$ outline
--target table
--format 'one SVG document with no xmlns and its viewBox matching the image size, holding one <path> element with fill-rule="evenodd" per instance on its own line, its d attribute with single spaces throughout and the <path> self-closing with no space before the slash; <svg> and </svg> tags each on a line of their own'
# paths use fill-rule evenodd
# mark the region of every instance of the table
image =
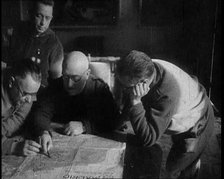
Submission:
<svg viewBox="0 0 224 179">
<path fill-rule="evenodd" d="M 42 154 L 38 154 L 35 156 L 22 157 L 14 156 L 2 156 L 2 178 L 5 179 L 9 178 L 14 179 L 25 179 L 23 178 L 32 179 L 59 179 L 94 178 L 122 178 L 123 176 L 125 151 L 126 147 L 126 143 L 113 140 L 98 136 L 86 134 L 72 137 L 63 135 L 53 132 L 53 141 L 54 147 L 50 151 L 51 158 L 48 157 Z"/>
<path fill-rule="evenodd" d="M 162 159 L 162 151 L 159 145 L 155 145 L 152 147 L 145 149 L 138 145 L 134 136 L 127 141 L 126 136 L 127 132 L 117 132 L 110 134 L 104 134 L 100 136 L 89 135 L 87 134 L 71 137 L 59 134 L 61 126 L 53 123 L 52 128 L 59 133 L 53 132 L 53 140 L 54 148 L 50 150 L 50 152 L 52 159 L 47 158 L 47 156 L 38 154 L 37 156 L 33 157 L 5 156 L 2 157 L 2 178 L 5 179 L 11 178 L 12 179 L 25 179 L 23 178 L 32 179 L 54 179 L 61 178 L 59 179 L 92 178 L 122 178 L 126 179 L 135 178 L 141 178 L 154 179 L 159 178 Z"/>
</svg>

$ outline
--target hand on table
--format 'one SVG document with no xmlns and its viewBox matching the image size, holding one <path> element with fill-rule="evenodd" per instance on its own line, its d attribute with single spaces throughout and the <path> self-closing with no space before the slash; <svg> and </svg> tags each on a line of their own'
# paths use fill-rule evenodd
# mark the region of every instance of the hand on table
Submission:
<svg viewBox="0 0 224 179">
<path fill-rule="evenodd" d="M 31 155 L 35 155 L 40 152 L 41 146 L 41 145 L 36 142 L 32 140 L 25 140 L 22 144 L 22 155 L 27 156 Z"/>
<path fill-rule="evenodd" d="M 40 139 L 39 143 L 41 144 L 42 150 L 45 154 L 46 153 L 53 147 L 53 144 L 52 139 L 48 131 L 44 131 L 43 134 L 38 138 Z"/>
<path fill-rule="evenodd" d="M 65 128 L 64 133 L 67 135 L 72 136 L 82 134 L 84 131 L 85 133 L 83 123 L 79 121 L 70 121 L 69 123 L 65 125 Z"/>
</svg>

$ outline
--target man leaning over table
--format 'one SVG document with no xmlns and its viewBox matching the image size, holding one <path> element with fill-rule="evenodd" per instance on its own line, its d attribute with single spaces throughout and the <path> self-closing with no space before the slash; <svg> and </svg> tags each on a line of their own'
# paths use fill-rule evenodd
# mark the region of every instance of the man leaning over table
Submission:
<svg viewBox="0 0 224 179">
<path fill-rule="evenodd" d="M 214 115 L 212 106 L 205 89 L 200 83 L 178 67 L 171 63 L 161 60 L 153 60 L 143 52 L 133 50 L 118 62 L 116 72 L 118 85 L 115 94 L 117 100 L 123 107 L 122 115 L 127 117 L 130 121 L 136 136 L 142 147 L 148 148 L 154 146 L 164 133 L 171 136 L 173 143 L 166 162 L 167 178 L 193 178 L 197 176 L 200 163 L 200 157 L 208 142 L 213 130 L 214 120 Z M 134 139 L 128 135 L 128 140 Z"/>
<path fill-rule="evenodd" d="M 24 138 L 24 134 L 21 130 L 33 103 L 36 99 L 36 93 L 38 92 L 41 82 L 41 73 L 38 65 L 34 63 L 31 59 L 23 59 L 18 62 L 13 67 L 9 68 L 3 68 L 2 71 L 1 99 L 2 109 L 1 117 L 2 131 L 2 155 L 12 154 L 21 155 L 26 155 L 24 156 L 35 154 L 40 151 L 41 146 L 37 142 L 33 140 L 29 140 Z M 49 135 L 41 135 L 44 141 Z"/>
<path fill-rule="evenodd" d="M 37 136 L 41 134 L 44 131 L 51 131 L 51 124 L 58 123 L 63 126 L 62 131 L 64 135 L 72 136 L 85 133 L 90 134 L 97 134 L 111 131 L 116 128 L 118 111 L 108 85 L 102 80 L 90 74 L 89 63 L 88 59 L 85 54 L 79 51 L 73 51 L 65 56 L 62 67 L 62 77 L 58 79 L 57 88 L 53 88 L 50 86 L 44 91 L 43 95 L 37 103 L 37 107 L 32 114 L 34 129 Z M 49 149 L 46 142 L 43 147 L 46 152 Z"/>
</svg>

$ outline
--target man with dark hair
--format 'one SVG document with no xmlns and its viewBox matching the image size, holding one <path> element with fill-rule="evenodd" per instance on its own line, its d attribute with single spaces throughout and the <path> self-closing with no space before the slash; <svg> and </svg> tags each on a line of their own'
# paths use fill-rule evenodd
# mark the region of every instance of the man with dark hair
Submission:
<svg viewBox="0 0 224 179">
<path fill-rule="evenodd" d="M 33 8 L 31 8 L 35 11 L 36 10 L 38 6 L 38 2 L 40 2 L 46 5 L 48 5 L 54 7 L 54 0 L 37 0 L 36 3 L 33 4 Z"/>
<path fill-rule="evenodd" d="M 40 146 L 37 142 L 30 140 L 26 140 L 22 137 L 17 135 L 24 123 L 30 110 L 33 103 L 36 99 L 36 95 L 39 89 L 41 82 L 41 72 L 37 64 L 29 59 L 22 59 L 16 63 L 12 68 L 8 68 L 2 69 L 2 83 L 1 87 L 2 115 L 2 122 L 1 120 L 2 128 L 2 154 L 8 154 L 29 155 L 39 151 Z M 33 146 L 37 148 L 38 149 L 33 149 Z"/>
<path fill-rule="evenodd" d="M 133 50 L 125 57 L 118 61 L 116 72 L 118 85 L 117 90 L 118 95 L 116 95 L 122 104 L 123 116 L 127 117 L 130 121 L 136 136 L 138 140 L 143 147 L 151 147 L 160 139 L 163 134 L 167 134 L 171 135 L 173 144 L 168 157 L 166 167 L 169 175 L 168 178 L 184 177 L 189 178 L 193 177 L 196 173 L 197 169 L 200 165 L 200 157 L 212 133 L 214 121 L 214 115 L 212 106 L 204 88 L 200 83 L 178 67 L 171 63 L 161 60 L 152 59 L 145 54 L 145 53 Z"/>
<path fill-rule="evenodd" d="M 42 85 L 46 86 L 50 83 L 55 79 L 61 77 L 61 66 L 63 59 L 63 48 L 58 38 L 54 32 L 49 28 L 49 26 L 53 17 L 53 12 L 54 0 L 39 0 L 37 1 L 33 1 L 33 7 L 30 12 L 30 20 L 25 22 L 21 22 L 17 27 L 13 29 L 10 51 L 9 56 L 7 62 L 9 66 L 19 59 L 24 58 L 31 58 L 38 63 L 41 69 L 42 77 Z"/>
<path fill-rule="evenodd" d="M 82 52 L 74 51 L 65 56 L 63 63 L 62 72 L 63 75 L 60 79 L 60 84 L 56 88 L 48 87 L 45 94 L 43 96 L 37 103 L 37 107 L 33 114 L 34 120 L 34 129 L 38 135 L 44 131 L 51 131 L 55 125 L 60 124 L 62 133 L 70 136 L 79 135 L 83 133 L 94 134 L 112 131 L 116 126 L 116 117 L 119 115 L 112 95 L 107 84 L 100 79 L 90 74 L 89 63 L 88 58 Z M 47 146 L 43 147 L 47 149 Z"/>
</svg>

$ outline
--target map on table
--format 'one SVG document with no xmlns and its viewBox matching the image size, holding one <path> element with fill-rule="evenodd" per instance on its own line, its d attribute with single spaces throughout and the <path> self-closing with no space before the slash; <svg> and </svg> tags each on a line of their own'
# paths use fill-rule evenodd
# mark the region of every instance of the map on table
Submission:
<svg viewBox="0 0 224 179">
<path fill-rule="evenodd" d="M 41 154 L 32 157 L 28 157 L 24 159 L 19 164 L 17 160 L 17 166 L 10 166 L 10 165 L 6 158 L 2 160 L 4 168 L 2 168 L 2 178 L 22 179 L 26 178 L 39 179 L 57 179 L 96 178 L 122 178 L 123 174 L 124 163 L 124 159 L 126 144 L 112 140 L 104 138 L 91 135 L 81 135 L 77 137 L 70 137 L 61 135 L 57 135 L 53 137 L 53 141 L 54 147 L 50 150 L 50 154 L 51 158 L 45 155 Z"/>
<path fill-rule="evenodd" d="M 19 166 L 23 163 L 25 159 L 24 157 L 10 156 L 2 156 L 1 167 L 2 167 L 2 177 L 5 178 L 10 178 L 16 173 L 18 166 Z"/>
</svg>

